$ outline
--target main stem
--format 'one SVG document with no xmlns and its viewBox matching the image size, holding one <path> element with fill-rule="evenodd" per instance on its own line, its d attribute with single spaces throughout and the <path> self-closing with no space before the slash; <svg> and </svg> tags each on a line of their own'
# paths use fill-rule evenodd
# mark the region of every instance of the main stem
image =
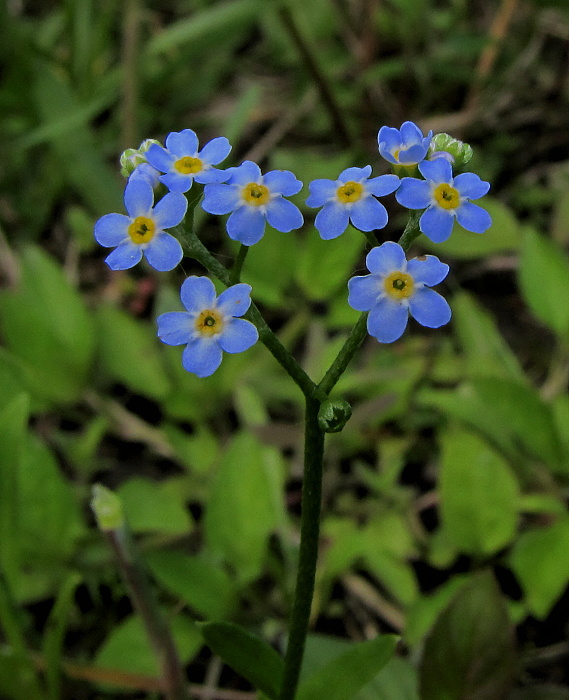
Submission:
<svg viewBox="0 0 569 700">
<path fill-rule="evenodd" d="M 318 550 L 321 502 L 324 437 L 317 420 L 320 403 L 317 399 L 307 397 L 306 403 L 304 456 L 304 474 L 302 496 L 301 534 L 297 578 L 289 635 L 285 658 L 283 678 L 279 700 L 293 700 L 297 688 L 309 623 L 314 586 Z"/>
</svg>

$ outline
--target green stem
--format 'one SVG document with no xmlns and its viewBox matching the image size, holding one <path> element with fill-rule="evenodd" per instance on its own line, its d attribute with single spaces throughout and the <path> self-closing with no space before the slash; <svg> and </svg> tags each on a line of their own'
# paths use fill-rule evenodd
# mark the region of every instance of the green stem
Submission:
<svg viewBox="0 0 569 700">
<path fill-rule="evenodd" d="M 421 233 L 419 226 L 419 220 L 424 210 L 410 210 L 408 222 L 398 242 L 405 252 L 408 251 L 412 243 Z"/>
<path fill-rule="evenodd" d="M 280 700 L 293 700 L 297 688 L 309 623 L 314 586 L 318 550 L 322 481 L 324 434 L 319 427 L 317 418 L 320 403 L 316 399 L 306 398 L 305 433 L 304 474 L 302 497 L 301 532 L 298 569 L 294 601 L 284 667 L 283 680 L 280 693 Z"/>
<path fill-rule="evenodd" d="M 363 231 L 364 234 L 368 241 L 372 247 L 377 247 L 378 243 L 378 242 L 373 231 L 368 231 L 370 232 Z"/>
<path fill-rule="evenodd" d="M 364 312 L 360 317 L 348 336 L 344 344 L 319 385 L 320 390 L 328 395 L 346 369 L 356 352 L 363 342 L 367 334 L 367 312 Z"/>
<path fill-rule="evenodd" d="M 242 269 L 244 262 L 249 250 L 249 247 L 242 244 L 239 249 L 238 254 L 234 262 L 233 267 L 230 274 L 231 284 L 235 284 L 239 283 Z"/>
</svg>

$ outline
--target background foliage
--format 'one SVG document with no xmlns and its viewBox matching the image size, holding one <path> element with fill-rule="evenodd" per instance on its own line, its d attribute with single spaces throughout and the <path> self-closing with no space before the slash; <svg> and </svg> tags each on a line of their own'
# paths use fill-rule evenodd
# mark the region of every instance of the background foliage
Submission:
<svg viewBox="0 0 569 700">
<path fill-rule="evenodd" d="M 459 230 L 436 250 L 452 267 L 445 291 L 455 313 L 449 329 L 432 332 L 414 325 L 399 343 L 381 347 L 371 338 L 335 390 L 354 405 L 354 417 L 327 442 L 321 554 L 305 672 L 332 673 L 349 640 L 373 640 L 380 631 L 403 634 L 400 652 L 356 697 L 421 700 L 460 699 L 558 700 L 567 698 L 569 527 L 566 504 L 569 475 L 569 78 L 569 12 L 565 0 L 450 0 L 291 0 L 286 5 L 256 0 L 74 0 L 47 2 L 9 0 L 0 6 L 0 132 L 2 136 L 0 215 L 0 445 L 0 696 L 17 699 L 157 697 L 156 664 L 107 548 L 89 514 L 90 485 L 99 480 L 117 490 L 173 630 L 196 697 L 218 686 L 218 698 L 250 698 L 252 688 L 214 655 L 219 628 L 194 621 L 237 622 L 281 648 L 293 589 L 300 489 L 302 396 L 262 346 L 226 359 L 216 375 L 201 381 L 182 370 L 179 350 L 159 344 L 153 318 L 176 307 L 181 278 L 204 271 L 191 261 L 165 277 L 142 265 L 125 273 L 110 273 L 92 236 L 93 221 L 103 213 L 122 210 L 123 185 L 116 162 L 121 149 L 189 127 L 203 139 L 225 134 L 234 145 L 230 165 L 249 157 L 269 168 L 291 168 L 301 180 L 333 176 L 349 165 L 381 167 L 375 141 L 378 128 L 408 119 L 466 140 L 476 148 L 472 169 L 494 184 L 484 203 L 495 222 L 483 237 Z M 319 379 L 358 316 L 346 304 L 346 279 L 363 265 L 365 238 L 354 231 L 324 243 L 310 226 L 287 235 L 273 230 L 250 251 L 243 274 L 271 325 L 313 377 Z M 235 251 L 216 221 L 200 213 L 199 235 L 224 263 Z M 395 239 L 403 223 L 390 197 L 391 219 L 384 237 Z M 436 248 L 422 237 L 413 249 L 419 254 Z M 272 680 L 253 679 L 264 691 Z"/>
</svg>

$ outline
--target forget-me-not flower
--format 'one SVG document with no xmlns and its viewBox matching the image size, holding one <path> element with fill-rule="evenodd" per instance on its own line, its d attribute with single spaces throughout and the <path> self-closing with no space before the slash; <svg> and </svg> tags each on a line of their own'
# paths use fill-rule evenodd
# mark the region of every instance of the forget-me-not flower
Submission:
<svg viewBox="0 0 569 700">
<path fill-rule="evenodd" d="M 241 283 L 229 287 L 217 297 L 213 283 L 208 277 L 191 276 L 184 281 L 181 288 L 181 300 L 187 311 L 163 313 L 158 318 L 158 336 L 166 345 L 186 345 L 182 357 L 182 362 L 185 369 L 199 377 L 208 377 L 216 371 L 222 360 L 222 352 L 237 353 L 247 350 L 259 339 L 256 327 L 248 321 L 240 318 L 249 308 L 251 287 L 247 284 Z"/>
<path fill-rule="evenodd" d="M 231 145 L 226 137 L 218 137 L 211 140 L 199 151 L 199 144 L 198 137 L 192 129 L 185 129 L 180 132 L 171 132 L 167 137 L 165 142 L 166 148 L 156 144 L 151 145 L 145 155 L 148 162 L 159 171 L 166 173 L 159 178 L 172 192 L 187 192 L 191 187 L 194 180 L 199 183 L 204 184 L 216 182 L 223 182 L 227 177 L 226 171 L 217 169 L 211 166 L 218 164 L 226 158 L 231 150 Z"/>
<path fill-rule="evenodd" d="M 435 243 L 443 242 L 448 239 L 452 231 L 454 219 L 467 230 L 477 233 L 482 233 L 488 229 L 492 222 L 490 215 L 484 209 L 470 202 L 471 199 L 478 199 L 487 193 L 490 187 L 489 183 L 481 180 L 479 176 L 473 173 L 462 173 L 453 178 L 451 165 L 445 158 L 437 158 L 431 161 L 423 161 L 418 167 L 425 180 L 407 177 L 402 179 L 400 187 L 396 193 L 396 200 L 404 206 L 416 210 L 425 209 L 419 220 L 420 230 Z"/>
<path fill-rule="evenodd" d="M 451 310 L 445 299 L 429 287 L 439 283 L 447 276 L 449 266 L 441 262 L 437 257 L 429 255 L 407 261 L 403 248 L 395 242 L 385 242 L 380 246 L 373 248 L 366 257 L 366 264 L 371 274 L 353 277 L 348 283 L 349 293 L 348 304 L 357 311 L 369 311 L 367 322 L 368 332 L 380 342 L 389 343 L 398 339 L 403 333 L 407 325 L 409 314 L 422 325 L 431 328 L 437 328 L 447 323 L 451 317 Z"/>
<path fill-rule="evenodd" d="M 168 193 L 153 207 L 154 195 L 152 186 L 146 178 L 129 178 L 124 193 L 124 202 L 128 215 L 112 213 L 103 216 L 95 224 L 94 235 L 98 243 L 105 247 L 116 247 L 104 260 L 112 270 L 124 270 L 132 267 L 140 261 L 144 255 L 151 266 L 160 271 L 172 270 L 182 259 L 183 253 L 180 243 L 164 230 L 180 223 L 184 217 L 188 205 L 186 197 L 180 193 Z"/>
<path fill-rule="evenodd" d="M 396 190 L 400 182 L 398 177 L 391 174 L 370 178 L 372 167 L 369 165 L 363 168 L 351 167 L 344 170 L 336 181 L 328 179 L 318 179 L 309 183 L 310 194 L 305 203 L 311 207 L 323 207 L 316 216 L 315 225 L 322 239 L 329 240 L 340 236 L 346 229 L 350 221 L 355 228 L 364 231 L 370 231 L 383 228 L 387 223 L 388 217 L 386 209 L 375 197 L 387 195 Z"/>
<path fill-rule="evenodd" d="M 143 162 L 137 166 L 131 174 L 129 179 L 142 179 L 147 181 L 152 187 L 154 190 L 160 183 L 160 171 L 159 171 L 147 162 Z"/>
<path fill-rule="evenodd" d="M 384 126 L 378 131 L 378 145 L 381 156 L 394 165 L 416 165 L 425 159 L 432 137 L 432 130 L 425 137 L 417 125 L 412 122 L 408 121 L 403 123 L 400 129 Z"/>
<path fill-rule="evenodd" d="M 303 217 L 299 209 L 284 197 L 291 196 L 299 192 L 303 183 L 297 179 L 292 172 L 284 170 L 275 170 L 262 175 L 259 166 L 251 161 L 244 161 L 240 166 L 226 170 L 231 175 L 225 184 L 210 184 L 205 186 L 202 208 L 209 213 L 219 215 L 231 213 L 226 224 L 229 237 L 247 246 L 257 243 L 264 234 L 266 220 L 275 229 L 286 233 L 303 225 Z"/>
</svg>

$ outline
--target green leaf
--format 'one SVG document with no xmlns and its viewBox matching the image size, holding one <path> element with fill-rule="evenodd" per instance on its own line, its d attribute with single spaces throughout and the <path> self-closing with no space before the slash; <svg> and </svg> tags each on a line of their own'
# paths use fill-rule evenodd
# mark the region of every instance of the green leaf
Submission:
<svg viewBox="0 0 569 700">
<path fill-rule="evenodd" d="M 328 700 L 352 700 L 355 694 L 372 681 L 393 655 L 399 638 L 394 635 L 382 635 L 373 640 L 352 644 L 348 649 L 300 683 L 295 698 L 299 700 L 320 700 L 324 698 Z"/>
<path fill-rule="evenodd" d="M 184 502 L 184 494 L 179 487 L 178 480 L 174 479 L 164 481 L 157 483 L 151 480 L 135 477 L 123 483 L 117 491 L 123 507 L 124 514 L 130 530 L 134 532 L 147 532 L 151 531 L 175 534 L 189 533 L 193 526 L 192 520 Z"/>
<path fill-rule="evenodd" d="M 114 381 L 121 382 L 137 393 L 157 399 L 165 398 L 170 389 L 170 382 L 166 374 L 159 352 L 159 342 L 156 336 L 156 330 L 147 323 L 138 320 L 121 310 L 109 305 L 99 307 L 97 315 L 99 347 L 101 359 L 101 369 Z"/>
<path fill-rule="evenodd" d="M 510 627 L 506 604 L 494 579 L 490 572 L 483 572 L 474 576 L 466 586 L 462 587 L 439 617 L 432 631 L 426 639 L 420 667 L 420 694 L 422 700 L 502 700 L 512 683 L 517 668 L 512 631 Z"/>
<path fill-rule="evenodd" d="M 235 587 L 229 576 L 219 565 L 208 560 L 202 556 L 191 556 L 185 553 L 173 551 L 157 551 L 146 555 L 145 560 L 153 575 L 164 587 L 187 604 L 192 610 L 209 619 L 222 619 L 230 614 L 236 603 Z"/>
<path fill-rule="evenodd" d="M 569 550 L 569 517 L 565 516 L 552 525 L 533 529 L 522 533 L 516 542 L 509 556 L 509 562 L 525 594 L 524 600 L 528 608 L 535 617 L 544 619 L 556 601 L 562 594 L 569 578 L 569 558 L 566 554 Z"/>
<path fill-rule="evenodd" d="M 92 321 L 79 294 L 67 280 L 59 266 L 39 248 L 29 247 L 22 253 L 22 275 L 19 287 L 15 290 L 5 291 L 0 295 L 0 323 L 6 346 L 19 361 L 29 390 L 37 396 L 59 402 L 71 402 L 77 400 L 84 388 L 93 358 L 95 335 Z"/>
<path fill-rule="evenodd" d="M 519 272 L 519 280 L 522 293 L 528 305 L 535 315 L 553 331 L 565 340 L 569 339 L 569 305 L 562 301 L 569 299 L 569 262 L 563 250 L 559 245 L 528 228 L 525 233 L 521 254 Z"/>
<path fill-rule="evenodd" d="M 517 526 L 518 486 L 508 464 L 480 438 L 470 433 L 456 430 L 445 433 L 442 438 L 441 470 L 439 486 L 441 501 L 441 517 L 448 539 L 461 551 L 473 555 L 488 556 L 499 550 L 514 538 Z"/>
<path fill-rule="evenodd" d="M 258 636 L 254 635 L 247 630 L 235 624 L 218 622 L 201 625 L 201 630 L 205 641 L 215 654 L 219 655 L 230 667 L 246 679 L 256 688 L 273 700 L 277 700 L 282 680 L 284 665 L 283 659 L 274 649 Z"/>
</svg>

